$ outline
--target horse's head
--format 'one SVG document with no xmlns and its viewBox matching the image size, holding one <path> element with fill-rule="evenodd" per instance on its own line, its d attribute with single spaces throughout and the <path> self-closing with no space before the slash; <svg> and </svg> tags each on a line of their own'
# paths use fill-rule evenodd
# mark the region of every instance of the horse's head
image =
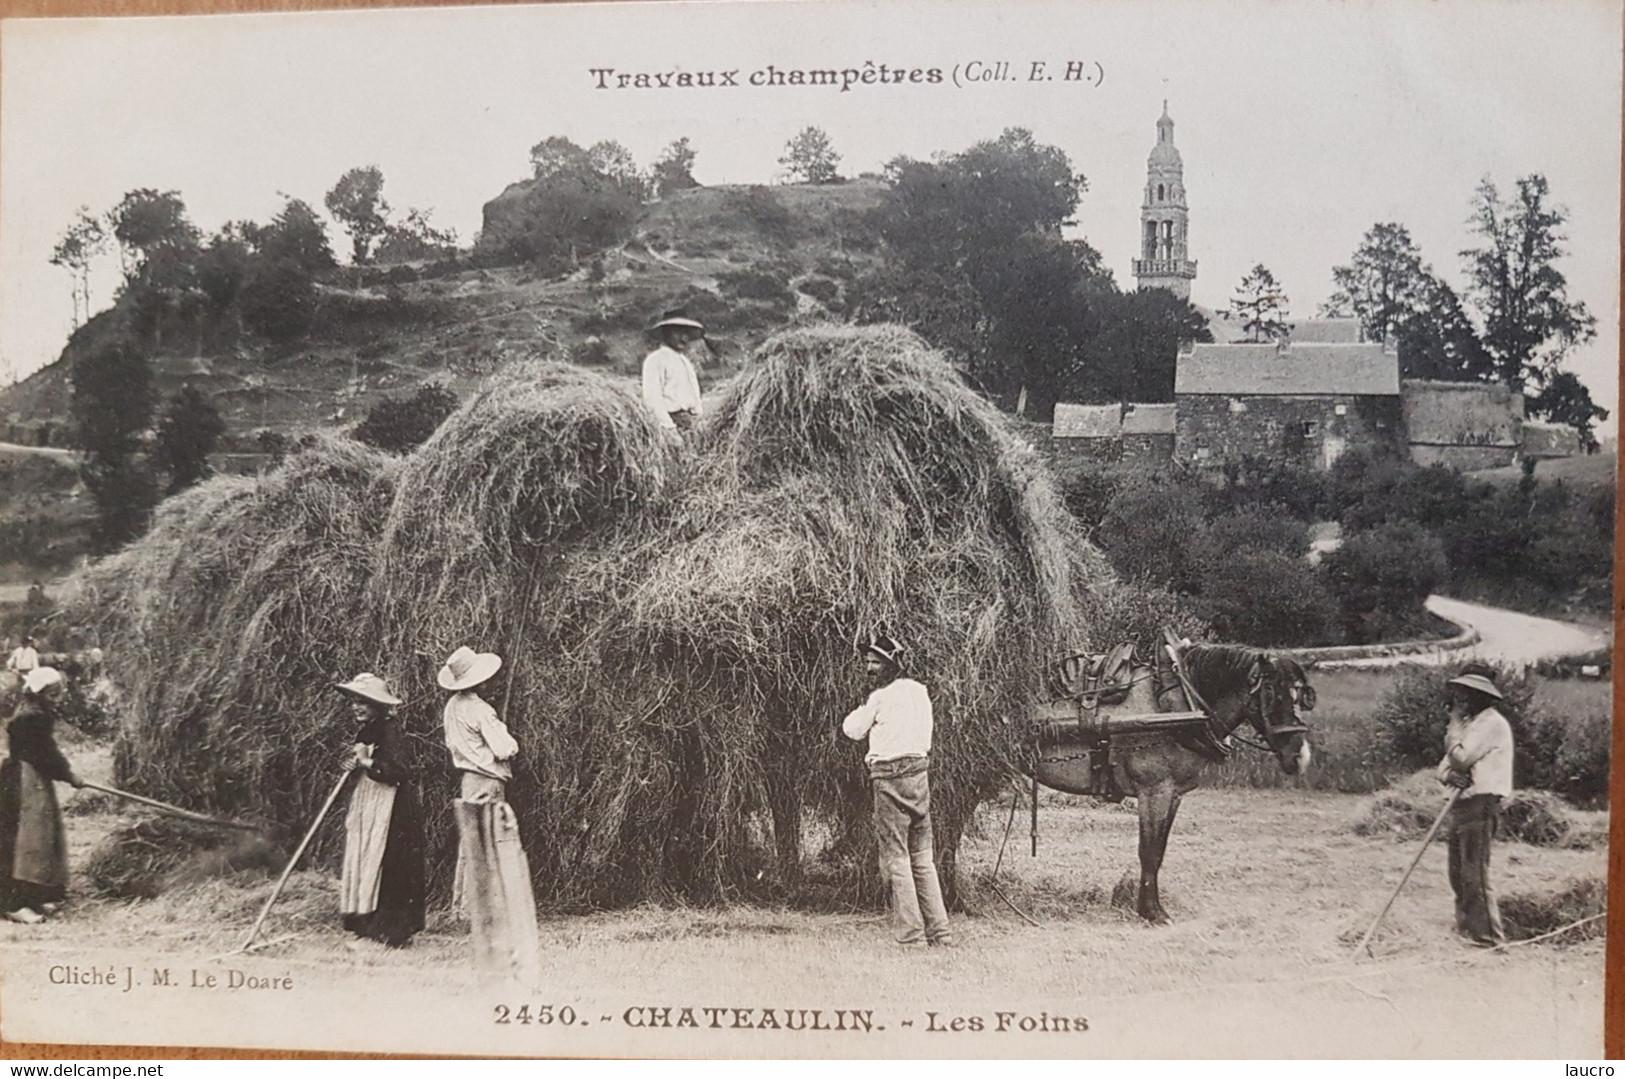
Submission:
<svg viewBox="0 0 1625 1079">
<path fill-rule="evenodd" d="M 1276 756 L 1283 773 L 1290 775 L 1300 774 L 1307 766 L 1312 755 L 1307 738 L 1308 728 L 1301 714 L 1314 708 L 1315 694 L 1302 666 L 1292 659 L 1260 653 L 1250 677 L 1249 695 L 1253 698 L 1248 718 Z"/>
</svg>

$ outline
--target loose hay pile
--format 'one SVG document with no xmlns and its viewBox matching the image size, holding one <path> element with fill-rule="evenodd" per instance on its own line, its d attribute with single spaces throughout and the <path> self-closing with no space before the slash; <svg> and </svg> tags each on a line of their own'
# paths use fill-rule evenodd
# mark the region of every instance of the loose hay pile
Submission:
<svg viewBox="0 0 1625 1079">
<path fill-rule="evenodd" d="M 121 829 L 108 837 L 84 867 L 86 875 L 96 892 L 109 898 L 154 898 L 177 886 L 194 885 L 208 879 L 251 869 L 272 873 L 280 869 L 289 852 L 283 846 L 262 835 L 249 835 L 173 818 L 158 817 Z"/>
<path fill-rule="evenodd" d="M 1550 939 L 1555 943 L 1565 944 L 1604 937 L 1606 930 L 1605 920 L 1601 917 L 1607 910 L 1606 884 L 1599 878 L 1589 877 L 1569 880 L 1554 890 L 1512 894 L 1500 897 L 1498 905 L 1509 941 L 1524 940 L 1556 933 Z"/>
<path fill-rule="evenodd" d="M 749 896 L 762 880 L 794 895 L 807 853 L 834 856 L 848 895 L 871 877 L 860 749 L 835 735 L 835 722 L 863 697 L 855 639 L 882 628 L 908 642 L 911 673 L 930 686 L 938 713 L 932 805 L 947 869 L 966 818 L 1016 764 L 1019 719 L 1053 657 L 1085 640 L 1075 612 L 1080 590 L 1105 572 L 1074 530 L 1033 450 L 918 337 L 897 328 L 818 327 L 787 332 L 764 344 L 685 448 L 667 440 L 632 393 L 596 375 L 555 364 L 519 369 L 470 401 L 398 470 L 359 450 L 328 446 L 264 481 L 219 481 L 168 509 L 152 536 L 89 574 L 86 593 L 111 599 L 104 640 L 134 703 L 120 755 L 120 776 L 199 808 L 236 811 L 250 805 L 283 821 L 311 811 L 331 783 L 349 724 L 328 686 L 335 677 L 372 668 L 395 684 L 426 782 L 433 878 L 444 888 L 451 872 L 450 778 L 439 739 L 438 661 L 463 642 L 504 653 L 506 670 L 481 692 L 502 709 L 523 749 L 511 789 L 542 899 L 556 906 Z M 312 556 L 319 585 L 302 573 L 277 577 L 252 556 L 270 548 Z M 348 476 L 312 495 L 312 470 Z M 803 851 L 803 836 L 819 835 L 825 850 Z"/>
<path fill-rule="evenodd" d="M 1353 829 L 1357 834 L 1369 836 L 1385 835 L 1404 840 L 1420 838 L 1434 822 L 1444 805 L 1449 789 L 1438 783 L 1431 769 L 1416 773 L 1375 796 L 1365 814 L 1354 822 Z M 1504 800 L 1501 809 L 1500 836 L 1538 846 L 1563 846 L 1570 835 L 1572 822 L 1569 811 L 1560 798 L 1544 791 L 1520 789 Z"/>
</svg>

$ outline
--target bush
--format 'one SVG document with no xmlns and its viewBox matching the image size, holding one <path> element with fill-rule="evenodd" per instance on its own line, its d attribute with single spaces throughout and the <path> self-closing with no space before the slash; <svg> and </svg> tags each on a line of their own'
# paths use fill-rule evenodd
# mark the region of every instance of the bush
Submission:
<svg viewBox="0 0 1625 1079">
<path fill-rule="evenodd" d="M 1174 590 L 1195 593 L 1201 586 L 1201 567 L 1193 556 L 1193 541 L 1205 528 L 1197 484 L 1166 475 L 1142 475 L 1120 487 L 1112 497 L 1096 534 L 1113 567 L 1123 576 Z"/>
<path fill-rule="evenodd" d="M 837 282 L 824 278 L 810 278 L 800 286 L 799 291 L 815 299 L 831 312 L 840 313 L 844 308 L 841 299 L 841 288 Z"/>
<path fill-rule="evenodd" d="M 422 386 L 408 399 L 386 398 L 373 405 L 364 421 L 353 430 L 352 435 L 359 442 L 390 453 L 404 454 L 425 442 L 456 408 L 458 403 L 455 394 L 441 386 L 431 384 Z"/>
<path fill-rule="evenodd" d="M 1308 529 L 1303 521 L 1291 515 L 1287 508 L 1278 504 L 1246 506 L 1210 520 L 1198 545 L 1200 558 L 1209 566 L 1216 565 L 1237 552 L 1245 550 L 1271 551 L 1293 559 L 1303 558 L 1308 549 Z"/>
<path fill-rule="evenodd" d="M 286 343 L 304 335 L 312 326 L 317 306 L 317 293 L 311 276 L 292 259 L 266 260 L 251 272 L 242 290 L 240 302 L 244 322 L 250 329 L 274 343 Z"/>
<path fill-rule="evenodd" d="M 1225 465 L 1223 485 L 1209 489 L 1207 501 L 1211 513 L 1222 514 L 1253 507 L 1268 507 L 1271 512 L 1284 513 L 1306 523 L 1325 515 L 1331 503 L 1330 483 L 1326 475 L 1320 471 L 1291 463 L 1248 455 L 1242 461 Z"/>
<path fill-rule="evenodd" d="M 1221 639 L 1263 647 L 1301 646 L 1324 642 L 1336 616 L 1336 605 L 1312 568 L 1304 562 L 1269 550 L 1241 549 L 1207 569 L 1197 609 Z"/>
<path fill-rule="evenodd" d="M 1373 716 L 1385 751 L 1393 762 L 1409 769 L 1433 767 L 1442 759 L 1448 719 L 1446 682 L 1466 669 L 1467 663 L 1457 663 L 1441 668 L 1406 666 Z M 1497 666 L 1494 681 L 1506 697 L 1498 708 L 1513 726 L 1516 750 L 1516 769 L 1520 774 L 1542 756 L 1541 744 L 1549 739 L 1536 729 L 1540 721 L 1529 721 L 1535 687 L 1517 667 Z M 1515 783 L 1529 785 L 1528 780 L 1515 774 Z"/>
<path fill-rule="evenodd" d="M 1072 460 L 1054 469 L 1056 481 L 1068 509 L 1083 527 L 1086 533 L 1093 537 L 1107 516 L 1113 499 L 1122 485 L 1127 481 L 1127 474 L 1119 467 L 1103 461 L 1085 458 Z"/>
<path fill-rule="evenodd" d="M 1609 792 L 1611 733 L 1610 716 L 1605 706 L 1571 715 L 1563 726 L 1563 736 L 1553 757 L 1553 770 L 1549 780 L 1552 788 L 1577 803 L 1601 807 L 1606 805 Z"/>
<path fill-rule="evenodd" d="M 741 299 L 757 300 L 774 304 L 794 306 L 795 298 L 788 285 L 791 270 L 775 265 L 770 265 L 762 268 L 723 272 L 717 275 L 719 285 Z"/>
<path fill-rule="evenodd" d="M 1439 540 L 1413 521 L 1401 520 L 1348 536 L 1340 549 L 1327 553 L 1320 567 L 1327 585 L 1339 604 L 1345 639 L 1355 644 L 1404 637 L 1424 615 L 1424 601 L 1449 574 L 1443 547 Z"/>
</svg>

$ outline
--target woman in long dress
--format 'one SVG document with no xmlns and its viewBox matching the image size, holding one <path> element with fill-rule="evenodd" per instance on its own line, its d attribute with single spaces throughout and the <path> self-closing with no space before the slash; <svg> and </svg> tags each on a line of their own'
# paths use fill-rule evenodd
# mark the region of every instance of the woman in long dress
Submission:
<svg viewBox="0 0 1625 1079">
<path fill-rule="evenodd" d="M 352 948 L 369 939 L 393 947 L 405 946 L 424 926 L 425 887 L 423 814 L 416 779 L 408 760 L 401 726 L 392 709 L 401 703 L 379 676 L 367 672 L 334 687 L 351 699 L 351 712 L 358 726 L 347 766 L 359 772 L 351 794 L 345 825 L 345 846 L 341 877 L 341 907 L 344 927 L 357 936 Z"/>
<path fill-rule="evenodd" d="M 52 667 L 34 667 L 24 676 L 24 698 L 8 724 L 9 756 L 0 769 L 0 909 L 8 920 L 31 925 L 44 920 L 66 897 L 68 873 L 64 827 L 53 784 L 58 781 L 81 787 L 80 781 L 54 741 L 54 723 L 67 688 L 61 673 Z"/>
</svg>

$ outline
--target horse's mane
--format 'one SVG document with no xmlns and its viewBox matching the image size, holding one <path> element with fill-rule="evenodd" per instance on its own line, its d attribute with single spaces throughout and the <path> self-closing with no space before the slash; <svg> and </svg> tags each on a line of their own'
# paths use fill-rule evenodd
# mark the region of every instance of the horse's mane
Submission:
<svg viewBox="0 0 1625 1079">
<path fill-rule="evenodd" d="M 1181 660 L 1193 682 L 1237 688 L 1244 692 L 1248 689 L 1255 663 L 1266 654 L 1256 649 L 1231 644 L 1213 644 L 1209 645 L 1194 645 L 1185 650 Z"/>
</svg>

